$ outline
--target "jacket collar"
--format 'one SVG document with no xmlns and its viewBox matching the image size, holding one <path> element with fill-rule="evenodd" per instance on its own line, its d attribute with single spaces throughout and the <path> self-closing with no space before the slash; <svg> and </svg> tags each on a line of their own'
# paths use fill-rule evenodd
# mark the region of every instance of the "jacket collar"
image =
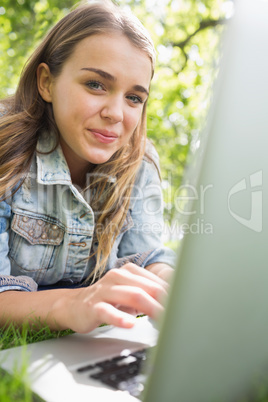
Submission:
<svg viewBox="0 0 268 402">
<path fill-rule="evenodd" d="M 55 140 L 53 136 L 47 133 L 43 133 L 38 140 L 36 151 L 37 171 L 37 182 L 41 184 L 70 184 L 72 183 L 69 169 L 60 145 L 52 152 L 48 153 L 55 145 Z"/>
<path fill-rule="evenodd" d="M 47 133 L 43 133 L 38 140 L 37 145 L 36 151 L 37 171 L 37 182 L 41 184 L 64 184 L 71 185 L 72 183 L 70 171 L 65 158 L 60 144 L 56 148 L 53 152 L 49 152 L 55 147 L 55 138 L 51 135 Z M 108 180 L 109 183 L 114 183 L 117 179 L 111 175 Z"/>
</svg>

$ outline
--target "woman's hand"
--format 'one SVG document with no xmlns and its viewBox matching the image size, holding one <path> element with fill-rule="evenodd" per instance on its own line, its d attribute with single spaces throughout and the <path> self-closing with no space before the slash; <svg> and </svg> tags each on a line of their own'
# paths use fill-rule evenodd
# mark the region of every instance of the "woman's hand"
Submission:
<svg viewBox="0 0 268 402">
<path fill-rule="evenodd" d="M 86 288 L 76 289 L 72 290 L 59 300 L 57 308 L 62 312 L 60 320 L 64 327 L 72 329 L 77 332 L 84 333 L 91 331 L 98 326 L 103 323 L 125 328 L 129 328 L 134 325 L 135 319 L 132 314 L 143 313 L 155 319 L 162 313 L 163 309 L 162 303 L 167 293 L 168 284 L 156 275 L 129 262 L 121 268 L 108 271 L 106 275 L 94 284 Z"/>
</svg>

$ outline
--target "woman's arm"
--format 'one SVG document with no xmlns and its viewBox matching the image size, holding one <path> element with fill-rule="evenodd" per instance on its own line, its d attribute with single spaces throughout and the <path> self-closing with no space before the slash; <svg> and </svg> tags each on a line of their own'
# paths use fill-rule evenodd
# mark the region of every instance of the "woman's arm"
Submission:
<svg viewBox="0 0 268 402">
<path fill-rule="evenodd" d="M 167 293 L 167 283 L 151 272 L 138 267 L 130 263 L 119 269 L 115 269 L 110 271 L 96 283 L 86 288 L 70 289 L 61 289 L 47 290 L 36 292 L 10 291 L 3 292 L 0 296 L 0 324 L 4 325 L 7 321 L 20 325 L 27 321 L 33 325 L 47 325 L 53 330 L 71 329 L 77 332 L 84 333 L 89 332 L 101 324 L 105 323 L 125 328 L 133 327 L 135 321 L 133 316 L 129 313 L 137 311 L 144 313 L 155 319 L 160 315 L 163 310 L 162 302 Z"/>
<path fill-rule="evenodd" d="M 172 274 L 172 269 L 176 264 L 176 255 L 174 251 L 164 246 L 162 238 L 163 232 L 165 228 L 163 213 L 163 197 L 160 179 L 156 168 L 154 164 L 144 160 L 137 176 L 136 182 L 132 193 L 129 213 L 132 226 L 124 233 L 118 248 L 118 260 L 117 265 L 131 256 L 131 261 L 150 270 L 167 281 Z"/>
</svg>

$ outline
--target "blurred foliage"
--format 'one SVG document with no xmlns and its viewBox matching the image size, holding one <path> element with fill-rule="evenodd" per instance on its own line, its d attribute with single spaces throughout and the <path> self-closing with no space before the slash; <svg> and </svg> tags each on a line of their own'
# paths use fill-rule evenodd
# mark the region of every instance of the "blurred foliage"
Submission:
<svg viewBox="0 0 268 402">
<path fill-rule="evenodd" d="M 123 7 L 130 7 L 148 29 L 154 41 L 157 50 L 158 58 L 156 72 L 152 84 L 148 110 L 148 135 L 153 141 L 160 155 L 165 203 L 165 214 L 167 221 L 171 222 L 175 215 L 174 201 L 175 191 L 180 187 L 187 155 L 190 147 L 196 140 L 203 125 L 209 103 L 211 86 L 217 71 L 219 55 L 219 42 L 224 24 L 232 13 L 232 1 L 224 0 L 116 0 Z M 1 73 L 0 98 L 13 93 L 18 81 L 19 74 L 27 58 L 48 29 L 58 20 L 75 4 L 75 0 L 0 0 L 0 67 Z"/>
</svg>

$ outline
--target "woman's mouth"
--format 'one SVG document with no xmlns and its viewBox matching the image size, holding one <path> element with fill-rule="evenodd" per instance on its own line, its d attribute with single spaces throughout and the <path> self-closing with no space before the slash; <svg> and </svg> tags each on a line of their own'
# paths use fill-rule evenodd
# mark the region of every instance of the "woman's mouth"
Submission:
<svg viewBox="0 0 268 402">
<path fill-rule="evenodd" d="M 115 133 L 111 132 L 107 130 L 91 129 L 87 130 L 90 131 L 99 142 L 104 143 L 111 143 L 116 141 L 118 137 L 119 136 Z"/>
</svg>

